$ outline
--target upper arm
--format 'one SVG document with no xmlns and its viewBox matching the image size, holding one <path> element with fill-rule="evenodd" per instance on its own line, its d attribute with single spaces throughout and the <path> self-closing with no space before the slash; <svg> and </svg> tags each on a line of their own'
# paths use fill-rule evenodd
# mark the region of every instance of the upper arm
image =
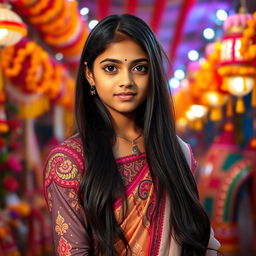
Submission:
<svg viewBox="0 0 256 256">
<path fill-rule="evenodd" d="M 78 190 L 81 177 L 81 168 L 83 168 L 79 155 L 67 147 L 62 146 L 55 149 L 51 152 L 46 163 L 44 173 L 44 177 L 45 195 L 51 218 L 54 243 L 56 255 L 89 255 L 91 248 L 91 239 L 88 233 L 88 224 L 83 209 L 80 204 L 78 196 Z"/>
</svg>

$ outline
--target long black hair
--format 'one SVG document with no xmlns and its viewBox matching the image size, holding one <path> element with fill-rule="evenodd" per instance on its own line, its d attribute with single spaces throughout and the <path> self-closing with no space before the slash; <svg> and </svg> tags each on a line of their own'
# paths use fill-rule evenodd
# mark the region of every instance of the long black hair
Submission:
<svg viewBox="0 0 256 256">
<path fill-rule="evenodd" d="M 115 132 L 113 128 L 111 116 L 97 95 L 90 95 L 90 85 L 85 76 L 85 61 L 90 70 L 93 70 L 94 61 L 110 44 L 118 40 L 118 35 L 125 35 L 137 42 L 148 55 L 149 63 L 149 89 L 147 99 L 138 109 L 137 114 L 138 125 L 143 131 L 147 159 L 154 182 L 157 183 L 157 197 L 159 201 L 163 193 L 167 193 L 171 202 L 170 224 L 175 235 L 175 239 L 182 247 L 182 255 L 205 255 L 210 233 L 210 223 L 208 217 L 199 202 L 197 188 L 192 174 L 177 139 L 174 121 L 174 115 L 170 98 L 170 93 L 167 86 L 167 78 L 164 71 L 163 64 L 164 53 L 154 34 L 144 21 L 134 16 L 127 14 L 121 15 L 111 15 L 99 22 L 89 35 L 83 50 L 77 77 L 75 110 L 77 130 L 82 140 L 85 157 L 85 173 L 80 185 L 80 198 L 95 242 L 93 254 L 111 256 L 115 254 L 114 243 L 118 237 L 129 251 L 129 245 L 121 228 L 114 215 L 113 204 L 118 196 L 125 200 L 125 189 L 118 171 L 112 148 L 115 142 Z"/>
</svg>

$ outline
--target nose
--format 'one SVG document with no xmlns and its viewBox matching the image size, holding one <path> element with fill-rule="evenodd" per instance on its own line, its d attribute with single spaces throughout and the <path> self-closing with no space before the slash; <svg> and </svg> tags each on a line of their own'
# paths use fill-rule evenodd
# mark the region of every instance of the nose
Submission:
<svg viewBox="0 0 256 256">
<path fill-rule="evenodd" d="M 121 74 L 120 88 L 121 87 L 129 87 L 133 86 L 134 82 L 133 81 L 132 72 L 131 74 L 130 70 L 126 70 L 125 68 Z"/>
</svg>

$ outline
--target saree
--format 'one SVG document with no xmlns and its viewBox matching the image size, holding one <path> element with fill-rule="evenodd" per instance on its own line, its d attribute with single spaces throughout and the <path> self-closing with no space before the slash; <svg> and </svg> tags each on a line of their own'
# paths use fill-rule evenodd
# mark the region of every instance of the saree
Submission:
<svg viewBox="0 0 256 256">
<path fill-rule="evenodd" d="M 181 256 L 181 248 L 174 238 L 170 226 L 170 201 L 165 193 L 159 200 L 159 206 L 156 213 L 156 195 L 154 185 L 147 162 L 145 152 L 138 155 L 133 155 L 116 159 L 117 166 L 126 189 L 127 207 L 123 205 L 121 199 L 117 199 L 113 206 L 115 216 L 123 231 L 131 249 L 128 255 L 139 256 Z M 45 196 L 49 209 L 53 227 L 53 238 L 56 255 L 65 256 L 75 255 L 78 256 L 84 256 L 91 255 L 94 243 L 89 231 L 89 224 L 86 219 L 84 211 L 80 204 L 78 197 L 78 192 L 79 186 L 84 170 L 84 159 L 81 140 L 77 137 L 71 137 L 52 150 L 47 160 L 44 171 L 44 178 Z M 190 146 L 178 138 L 187 161 L 192 171 L 195 167 L 195 163 Z M 114 245 L 117 255 L 125 255 L 125 249 L 123 243 L 117 239 Z M 212 248 L 216 249 L 220 246 L 212 234 L 208 245 Z M 213 254 L 207 254 L 207 256 L 216 255 L 214 251 Z"/>
</svg>

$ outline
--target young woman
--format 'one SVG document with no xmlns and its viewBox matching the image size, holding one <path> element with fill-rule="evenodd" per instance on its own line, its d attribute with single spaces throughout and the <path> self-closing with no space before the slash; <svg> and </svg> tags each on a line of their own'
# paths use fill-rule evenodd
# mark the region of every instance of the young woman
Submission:
<svg viewBox="0 0 256 256">
<path fill-rule="evenodd" d="M 212 235 L 208 217 L 199 202 L 196 185 L 193 177 L 194 161 L 189 145 L 176 136 L 174 120 L 167 80 L 163 68 L 163 51 L 151 30 L 142 20 L 132 15 L 111 15 L 102 20 L 91 32 L 84 46 L 77 78 L 75 111 L 77 133 L 50 152 L 45 168 L 45 187 L 46 197 L 52 219 L 54 240 L 57 255 L 102 255 L 106 256 L 119 255 L 150 256 L 207 255 L 216 255 L 219 244 Z"/>
</svg>

